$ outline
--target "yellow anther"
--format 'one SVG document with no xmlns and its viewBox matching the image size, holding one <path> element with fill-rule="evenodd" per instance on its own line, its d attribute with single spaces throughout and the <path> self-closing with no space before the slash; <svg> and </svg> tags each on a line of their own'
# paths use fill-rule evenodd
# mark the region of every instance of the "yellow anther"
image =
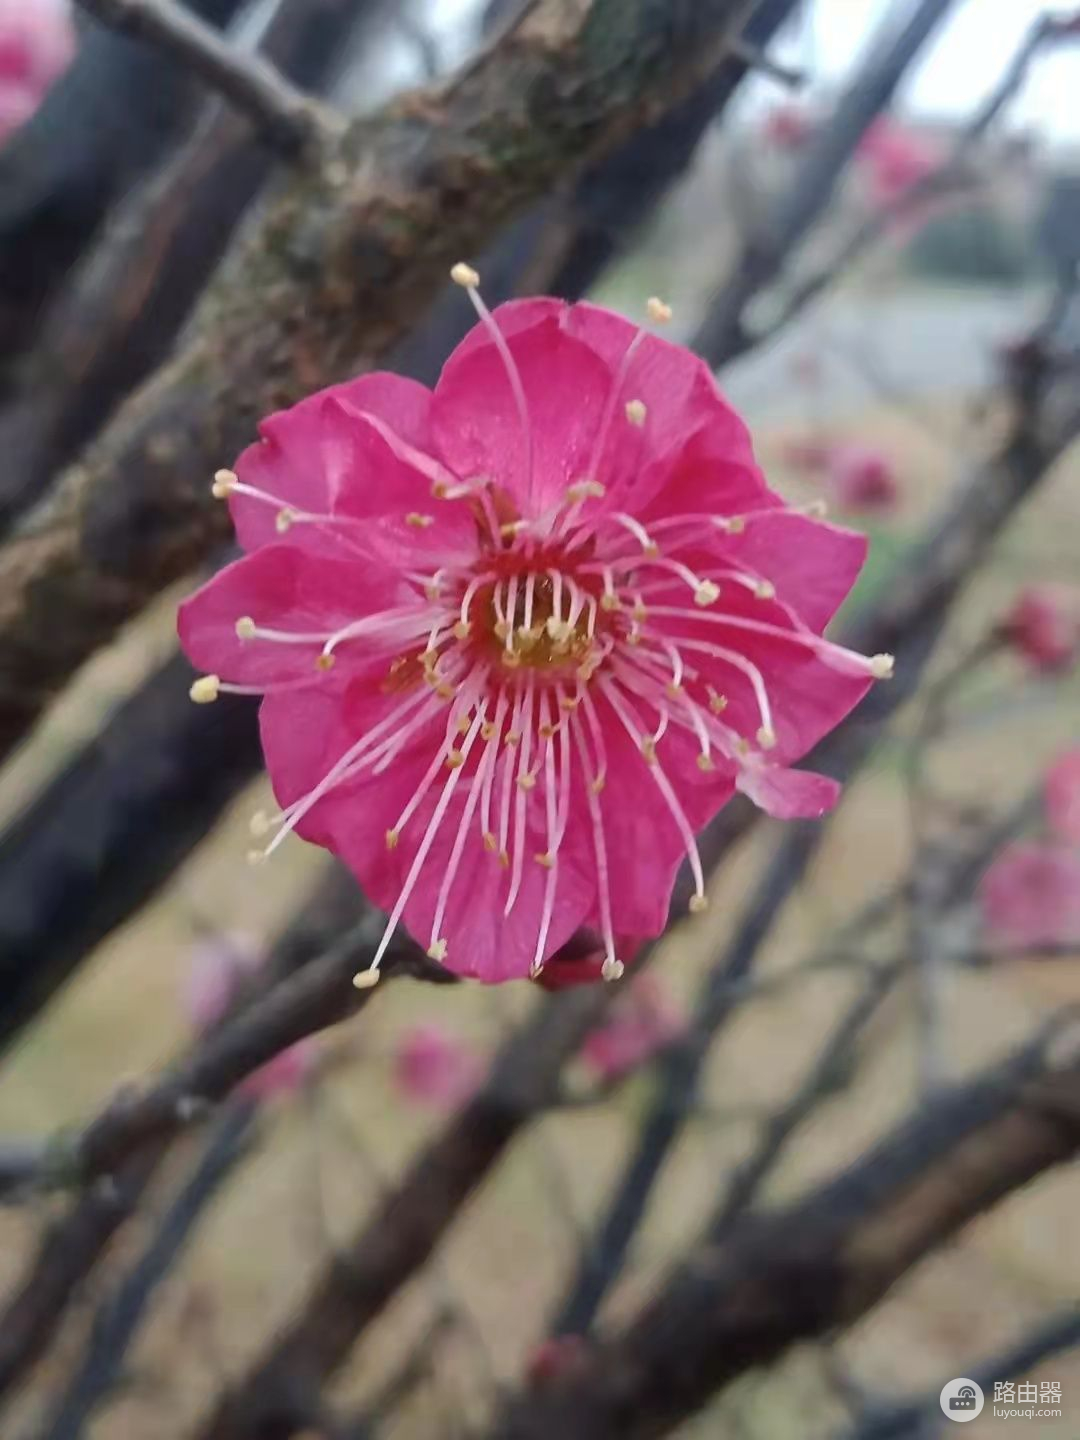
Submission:
<svg viewBox="0 0 1080 1440">
<path fill-rule="evenodd" d="M 592 781 L 590 787 L 594 795 L 600 795 L 604 790 L 606 783 L 606 777 L 602 775 L 598 775 Z"/>
<path fill-rule="evenodd" d="M 325 672 L 331 670 L 336 663 L 336 657 L 333 652 L 323 652 L 316 658 L 315 665 L 316 669 Z"/>
<path fill-rule="evenodd" d="M 481 728 L 481 736 L 484 741 L 489 741 L 495 737 L 496 733 L 496 726 L 491 722 L 483 722 Z"/>
<path fill-rule="evenodd" d="M 515 633 L 515 643 L 526 651 L 533 649 L 541 637 L 542 631 L 534 627 L 530 628 L 520 627 Z"/>
<path fill-rule="evenodd" d="M 435 692 L 438 697 L 446 701 L 453 699 L 456 693 L 455 688 L 447 682 L 441 682 L 435 686 Z"/>
<path fill-rule="evenodd" d="M 245 639 L 249 639 L 254 637 L 256 633 L 256 626 L 252 617 L 249 616 L 239 617 L 235 624 L 235 632 L 238 638 Z"/>
<path fill-rule="evenodd" d="M 777 743 L 777 738 L 775 732 L 771 727 L 762 725 L 758 730 L 756 735 L 757 741 L 761 748 L 765 750 L 774 749 Z"/>
<path fill-rule="evenodd" d="M 452 281 L 463 288 L 475 288 L 479 286 L 480 280 L 479 272 L 465 262 L 458 262 L 452 267 L 450 274 Z"/>
<path fill-rule="evenodd" d="M 491 853 L 495 852 L 497 848 L 497 838 L 491 831 L 485 831 L 483 837 L 483 842 L 485 850 Z"/>
<path fill-rule="evenodd" d="M 425 595 L 428 600 L 433 602 L 438 600 L 441 595 L 441 588 L 436 582 L 430 582 L 425 585 Z"/>
<path fill-rule="evenodd" d="M 493 626 L 493 632 L 496 638 L 504 642 L 508 637 L 510 633 L 510 625 L 504 620 L 497 620 Z"/>
<path fill-rule="evenodd" d="M 605 591 L 600 598 L 600 608 L 607 612 L 614 612 L 621 609 L 621 602 L 617 594 L 613 591 Z"/>
<path fill-rule="evenodd" d="M 724 517 L 715 515 L 714 522 L 719 528 L 729 534 L 736 535 L 743 533 L 745 529 L 745 519 L 741 516 L 736 515 Z"/>
<path fill-rule="evenodd" d="M 271 820 L 264 810 L 259 810 L 252 815 L 249 821 L 249 833 L 256 838 L 262 838 L 268 833 L 271 827 Z"/>
<path fill-rule="evenodd" d="M 743 758 L 747 757 L 751 752 L 751 747 L 748 740 L 741 736 L 736 738 L 733 747 L 737 755 Z"/>
<path fill-rule="evenodd" d="M 215 474 L 211 488 L 211 493 L 215 499 L 226 499 L 239 482 L 236 473 L 227 469 L 219 469 Z"/>
<path fill-rule="evenodd" d="M 511 730 L 507 732 L 505 739 L 505 743 L 510 746 L 515 746 L 520 743 L 522 736 L 521 732 Z"/>
<path fill-rule="evenodd" d="M 643 600 L 637 599 L 631 611 L 632 618 L 638 622 L 642 622 L 646 620 L 648 615 L 648 610 Z"/>
<path fill-rule="evenodd" d="M 887 679 L 893 677 L 895 662 L 892 654 L 882 653 L 873 656 L 870 660 L 870 667 L 872 675 L 878 679 Z"/>
<path fill-rule="evenodd" d="M 652 736 L 644 736 L 641 742 L 641 752 L 647 764 L 652 765 L 656 763 L 657 757 L 656 742 Z"/>
<path fill-rule="evenodd" d="M 510 864 L 510 858 L 509 854 L 505 849 L 499 852 L 499 863 L 502 868 L 509 868 Z"/>
<path fill-rule="evenodd" d="M 520 789 L 527 792 L 535 788 L 536 782 L 536 776 L 530 772 L 525 772 L 517 777 L 517 783 Z"/>
<path fill-rule="evenodd" d="M 594 480 L 586 479 L 574 483 L 567 489 L 567 499 L 573 503 L 579 503 L 589 498 L 602 498 L 606 493 L 606 486 Z"/>
<path fill-rule="evenodd" d="M 499 528 L 500 535 L 504 538 L 511 539 L 527 526 L 527 521 L 519 520 L 502 523 Z"/>
<path fill-rule="evenodd" d="M 369 968 L 359 972 L 353 977 L 352 985 L 360 991 L 370 989 L 377 985 L 380 979 L 380 971 L 376 968 Z"/>
<path fill-rule="evenodd" d="M 708 897 L 703 894 L 695 894 L 689 899 L 688 908 L 690 912 L 695 914 L 704 912 L 708 907 Z"/>
<path fill-rule="evenodd" d="M 220 677 L 215 674 L 209 674 L 200 677 L 193 682 L 189 689 L 190 699 L 197 704 L 208 704 L 214 702 L 218 697 L 220 689 Z"/>
<path fill-rule="evenodd" d="M 706 607 L 715 602 L 720 593 L 719 586 L 708 580 L 700 582 L 694 593 L 694 603 L 701 607 Z"/>
<path fill-rule="evenodd" d="M 445 939 L 436 939 L 428 948 L 426 952 L 428 958 L 440 963 L 444 961 L 447 953 L 447 943 Z"/>
<path fill-rule="evenodd" d="M 469 637 L 471 630 L 470 624 L 465 621 L 459 621 L 453 626 L 452 633 L 457 640 L 464 641 Z"/>
<path fill-rule="evenodd" d="M 641 633 L 639 628 L 635 625 L 631 629 L 626 638 L 629 645 L 635 647 L 639 645 L 641 640 Z"/>
<path fill-rule="evenodd" d="M 424 667 L 428 668 L 435 665 L 439 659 L 440 653 L 437 648 L 427 647 L 421 654 L 419 658 Z"/>
<path fill-rule="evenodd" d="M 387 850 L 393 850 L 398 846 L 400 839 L 400 831 L 396 829 L 387 829 L 385 833 L 385 843 Z"/>
<path fill-rule="evenodd" d="M 289 530 L 296 519 L 296 512 L 288 507 L 283 507 L 275 517 L 275 528 L 278 534 L 284 534 Z"/>
<path fill-rule="evenodd" d="M 754 591 L 756 598 L 764 600 L 771 600 L 775 598 L 776 594 L 776 589 L 772 582 L 765 580 L 760 580 L 755 584 Z"/>
<path fill-rule="evenodd" d="M 519 668 L 521 664 L 521 657 L 513 651 L 503 650 L 500 653 L 501 664 L 506 668 Z"/>
<path fill-rule="evenodd" d="M 655 324 L 662 325 L 669 323 L 673 316 L 672 308 L 660 299 L 654 296 L 647 301 L 647 312 L 649 317 Z"/>
<path fill-rule="evenodd" d="M 696 762 L 699 769 L 703 772 L 707 773 L 713 771 L 715 767 L 710 755 L 701 751 L 696 758 Z"/>
<path fill-rule="evenodd" d="M 715 714 L 720 714 L 727 708 L 728 702 L 727 697 L 718 693 L 711 686 L 708 687 L 709 705 L 710 710 Z"/>
<path fill-rule="evenodd" d="M 665 692 L 669 698 L 678 699 L 682 697 L 684 693 L 683 685 L 670 682 L 665 686 Z"/>
<path fill-rule="evenodd" d="M 468 734 L 472 727 L 472 723 L 468 715 L 463 715 L 458 719 L 456 727 L 459 734 L 464 735 Z"/>
<path fill-rule="evenodd" d="M 575 697 L 563 696 L 559 701 L 559 708 L 568 713 L 575 711 L 579 706 L 580 700 Z"/>
<path fill-rule="evenodd" d="M 464 764 L 465 756 L 461 751 L 451 748 L 447 755 L 445 763 L 447 768 L 452 770 L 460 768 Z"/>
<path fill-rule="evenodd" d="M 411 527 L 421 529 L 429 527 L 435 522 L 432 516 L 416 512 L 408 512 L 405 517 L 406 524 Z"/>
<path fill-rule="evenodd" d="M 450 487 L 443 481 L 437 480 L 432 483 L 431 491 L 432 497 L 438 499 L 443 500 L 448 498 L 450 493 Z"/>
<path fill-rule="evenodd" d="M 248 866 L 255 867 L 263 863 L 267 858 L 267 854 L 265 850 L 253 849 L 248 851 L 245 858 Z"/>
<path fill-rule="evenodd" d="M 554 868 L 555 861 L 553 856 L 547 852 L 537 853 L 534 857 L 537 863 L 546 869 L 550 870 Z"/>
<path fill-rule="evenodd" d="M 647 408 L 644 402 L 639 399 L 631 399 L 625 406 L 626 419 L 634 426 L 639 428 L 644 426 L 647 416 Z"/>
<path fill-rule="evenodd" d="M 548 740 L 553 739 L 557 731 L 558 727 L 551 724 L 543 724 L 538 728 L 538 733 L 541 738 Z"/>
<path fill-rule="evenodd" d="M 603 963 L 601 970 L 601 976 L 604 981 L 611 982 L 621 979 L 625 972 L 625 967 L 621 961 L 612 957 L 607 957 Z"/>
</svg>

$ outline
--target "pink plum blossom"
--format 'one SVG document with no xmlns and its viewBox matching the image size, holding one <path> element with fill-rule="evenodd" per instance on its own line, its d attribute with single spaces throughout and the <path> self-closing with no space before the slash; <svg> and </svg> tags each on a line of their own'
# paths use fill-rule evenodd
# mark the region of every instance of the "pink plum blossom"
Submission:
<svg viewBox="0 0 1080 1440">
<path fill-rule="evenodd" d="M 263 953 L 253 938 L 240 932 L 230 932 L 203 940 L 194 948 L 187 986 L 187 1009 L 193 1024 L 198 1031 L 209 1029 L 223 1017 L 234 996 L 247 979 L 257 973 L 264 960 Z M 283 1050 L 242 1082 L 239 1093 L 262 1100 L 295 1092 L 310 1072 L 315 1052 L 314 1042 L 303 1040 Z"/>
<path fill-rule="evenodd" d="M 74 54 L 75 38 L 68 0 L 0 0 L 0 145 L 33 115 L 50 87 L 68 66 Z"/>
<path fill-rule="evenodd" d="M 437 1025 L 428 1023 L 414 1026 L 404 1034 L 396 1052 L 394 1072 L 397 1087 L 406 1098 L 419 1104 L 451 1111 L 474 1092 L 481 1078 L 482 1068 L 479 1058 L 462 1043 Z"/>
<path fill-rule="evenodd" d="M 857 155 L 863 166 L 873 202 L 877 207 L 886 209 L 896 204 L 915 185 L 927 178 L 942 163 L 939 147 L 888 117 L 882 116 L 869 128 L 858 147 Z"/>
<path fill-rule="evenodd" d="M 620 997 L 606 1021 L 588 1035 L 581 1052 L 581 1059 L 600 1081 L 610 1082 L 617 1080 L 643 1064 L 679 1034 L 684 1029 L 685 1017 L 657 977 L 651 974 L 644 974 L 635 980 L 626 993 Z"/>
<path fill-rule="evenodd" d="M 1031 586 L 1022 591 L 1003 622 L 1003 632 L 1010 643 L 1034 669 L 1050 672 L 1067 669 L 1075 660 L 1080 649 L 1080 608 L 1075 597 L 1059 586 L 1042 584 Z"/>
<path fill-rule="evenodd" d="M 865 557 L 866 539 L 788 506 L 764 484 L 746 429 L 699 358 L 605 309 L 539 297 L 487 311 L 468 266 L 456 267 L 481 320 L 450 357 L 434 389 L 381 372 L 327 389 L 262 422 L 259 441 L 214 480 L 246 552 L 180 607 L 181 643 L 204 675 L 191 690 L 201 703 L 226 690 L 260 693 L 262 745 L 281 813 L 257 819 L 267 858 L 292 831 L 339 854 L 390 919 L 362 984 L 371 984 L 399 923 L 453 972 L 495 982 L 536 974 L 582 925 L 598 933 L 608 979 L 622 973 L 615 935 L 654 936 L 664 927 L 676 871 L 689 861 L 696 909 L 706 904 L 696 834 L 739 789 L 776 817 L 819 816 L 836 801 L 834 782 L 789 768 L 849 713 L 892 659 L 855 655 L 821 633 L 848 593 Z M 659 322 L 670 312 L 655 300 L 649 314 Z"/>
<path fill-rule="evenodd" d="M 894 508 L 898 498 L 899 489 L 895 468 L 887 453 L 877 447 L 860 444 L 835 445 L 829 453 L 827 461 L 827 479 L 833 496 L 840 507 L 853 512 L 887 512 Z"/>
<path fill-rule="evenodd" d="M 1025 841 L 1006 846 L 987 870 L 979 890 L 984 927 L 995 940 L 1020 949 L 1080 942 L 1080 853 L 1062 846 L 1045 842 Z"/>
<path fill-rule="evenodd" d="M 1080 748 L 1072 748 L 1058 757 L 1047 773 L 1045 784 L 1045 808 L 1048 823 L 1055 835 L 1064 843 L 1080 846 Z"/>
</svg>

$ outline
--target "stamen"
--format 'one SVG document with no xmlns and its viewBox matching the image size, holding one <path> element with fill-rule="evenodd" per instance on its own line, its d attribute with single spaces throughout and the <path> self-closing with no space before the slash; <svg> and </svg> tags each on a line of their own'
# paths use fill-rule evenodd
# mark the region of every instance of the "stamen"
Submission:
<svg viewBox="0 0 1080 1440">
<path fill-rule="evenodd" d="M 216 701 L 220 692 L 221 681 L 219 676 L 215 674 L 209 674 L 196 679 L 189 688 L 190 699 L 197 704 L 208 704 Z"/>
<path fill-rule="evenodd" d="M 889 656 L 867 657 L 825 639 L 806 629 L 787 629 L 781 626 L 725 612 L 697 612 L 678 607 L 651 607 L 651 616 L 674 618 L 721 625 L 733 629 L 770 636 L 810 650 L 839 673 L 851 675 L 872 675 L 876 678 L 886 678 L 891 671 Z"/>
<path fill-rule="evenodd" d="M 530 672 L 525 687 L 525 696 L 522 720 L 522 738 L 514 810 L 514 828 L 511 882 L 503 915 L 509 917 L 519 893 L 523 877 L 526 811 L 530 792 L 536 782 L 529 769 L 533 734 L 533 714 L 535 695 L 535 675 Z"/>
<path fill-rule="evenodd" d="M 580 725 L 574 724 L 573 735 L 586 781 L 585 790 L 592 830 L 594 851 L 596 862 L 598 903 L 605 954 L 602 971 L 605 979 L 617 978 L 615 972 L 622 973 L 622 968 L 616 956 L 611 907 L 610 880 L 602 814 L 598 796 L 603 786 L 603 776 L 593 770 Z"/>
<path fill-rule="evenodd" d="M 637 428 L 643 427 L 647 418 L 647 406 L 639 399 L 631 399 L 625 406 L 626 419 Z"/>
<path fill-rule="evenodd" d="M 657 297 L 650 297 L 647 303 L 647 312 L 651 320 L 658 325 L 665 325 L 671 321 L 673 317 L 672 307 Z"/>
<path fill-rule="evenodd" d="M 685 648 L 696 652 L 708 654 L 730 665 L 744 674 L 750 682 L 758 709 L 761 723 L 756 736 L 759 745 L 764 749 L 774 748 L 777 742 L 767 688 L 761 670 L 741 653 L 707 642 L 683 638 L 680 642 Z"/>
<path fill-rule="evenodd" d="M 493 343 L 503 363 L 518 412 L 526 451 L 526 493 L 532 498 L 534 471 L 534 443 L 527 402 L 520 373 L 506 339 L 479 293 L 479 274 L 471 267 L 459 262 L 451 271 L 451 278 L 466 291 L 480 321 Z"/>
<path fill-rule="evenodd" d="M 446 941 L 440 935 L 443 921 L 451 890 L 459 868 L 469 828 L 479 800 L 487 769 L 495 752 L 489 743 L 481 759 L 480 765 L 467 796 L 455 839 L 438 895 L 432 924 L 430 944 L 428 951 L 428 956 L 441 962 L 446 958 Z M 479 708 L 479 717 L 482 721 L 486 711 L 486 702 L 482 702 Z"/>
<path fill-rule="evenodd" d="M 644 554 L 651 558 L 659 555 L 659 548 L 647 530 L 633 517 L 623 512 L 612 512 L 607 518 L 615 522 L 631 533 L 638 541 Z"/>
</svg>

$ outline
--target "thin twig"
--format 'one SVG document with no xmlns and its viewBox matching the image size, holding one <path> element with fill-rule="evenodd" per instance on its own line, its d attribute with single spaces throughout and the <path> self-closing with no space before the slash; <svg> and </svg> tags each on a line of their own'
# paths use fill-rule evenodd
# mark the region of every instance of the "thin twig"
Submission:
<svg viewBox="0 0 1080 1440">
<path fill-rule="evenodd" d="M 177 58 L 237 108 L 248 115 L 267 139 L 291 156 L 315 149 L 336 132 L 330 113 L 287 81 L 275 67 L 256 54 L 243 52 L 175 0 L 78 0 L 81 6 L 101 22 L 122 33 L 152 42 Z"/>
</svg>

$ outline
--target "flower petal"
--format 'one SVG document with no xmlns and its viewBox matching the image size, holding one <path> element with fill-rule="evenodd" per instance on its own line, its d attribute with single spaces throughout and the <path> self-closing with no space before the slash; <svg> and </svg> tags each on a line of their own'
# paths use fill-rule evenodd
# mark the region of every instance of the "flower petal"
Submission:
<svg viewBox="0 0 1080 1440">
<path fill-rule="evenodd" d="M 783 820 L 819 818 L 834 808 L 843 789 L 835 779 L 813 772 L 796 770 L 768 764 L 748 764 L 741 769 L 735 785 L 769 816 Z"/>
</svg>

